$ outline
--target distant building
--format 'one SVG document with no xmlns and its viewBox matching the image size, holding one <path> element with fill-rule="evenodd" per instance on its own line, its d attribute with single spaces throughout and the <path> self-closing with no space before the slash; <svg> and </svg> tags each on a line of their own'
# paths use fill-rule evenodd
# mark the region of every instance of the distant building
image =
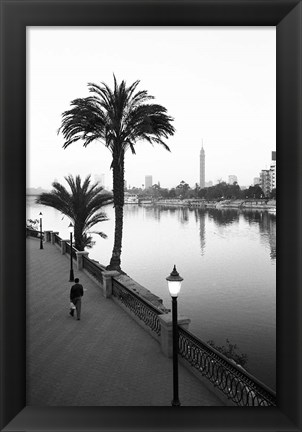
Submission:
<svg viewBox="0 0 302 432">
<path fill-rule="evenodd" d="M 205 152 L 203 148 L 203 144 L 202 142 L 202 147 L 200 153 L 200 188 L 204 188 L 205 186 Z"/>
<path fill-rule="evenodd" d="M 272 160 L 270 165 L 270 169 L 266 169 L 261 171 L 260 176 L 260 185 L 265 195 L 266 196 L 270 196 L 269 195 L 272 190 L 276 188 L 276 151 L 272 151 L 271 158 L 272 156 Z"/>
<path fill-rule="evenodd" d="M 213 186 L 213 182 L 211 181 L 207 181 L 209 182 L 205 182 L 205 187 L 212 187 Z"/>
<path fill-rule="evenodd" d="M 271 164 L 270 168 L 271 182 L 271 190 L 276 188 L 276 164 Z"/>
<path fill-rule="evenodd" d="M 145 178 L 145 189 L 147 189 L 151 187 L 152 187 L 152 175 L 146 175 Z"/>
<path fill-rule="evenodd" d="M 260 185 L 264 194 L 266 197 L 269 196 L 271 189 L 271 174 L 270 170 L 262 170 L 260 174 Z"/>
<path fill-rule="evenodd" d="M 272 161 L 270 166 L 271 184 L 271 190 L 276 188 L 276 151 L 272 151 Z"/>
<path fill-rule="evenodd" d="M 255 177 L 253 181 L 253 185 L 255 186 L 256 185 L 260 185 L 261 184 L 261 180 L 260 177 Z"/>
<path fill-rule="evenodd" d="M 235 175 L 229 175 L 228 178 L 228 183 L 231 185 L 233 185 L 235 182 L 238 183 L 237 176 Z"/>
</svg>

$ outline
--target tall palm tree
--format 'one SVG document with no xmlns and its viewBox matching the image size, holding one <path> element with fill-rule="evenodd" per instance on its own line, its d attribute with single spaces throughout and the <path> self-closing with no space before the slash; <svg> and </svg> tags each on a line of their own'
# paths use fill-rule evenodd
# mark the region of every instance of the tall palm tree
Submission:
<svg viewBox="0 0 302 432">
<path fill-rule="evenodd" d="M 78 140 L 83 140 L 84 148 L 93 141 L 97 140 L 101 142 L 109 149 L 112 154 L 113 185 L 115 216 L 115 234 L 112 255 L 108 269 L 120 270 L 123 226 L 124 187 L 124 162 L 125 152 L 129 149 L 135 155 L 135 144 L 143 139 L 153 145 L 155 143 L 163 146 L 166 150 L 170 151 L 169 147 L 164 143 L 162 139 L 174 134 L 175 130 L 171 123 L 173 119 L 166 114 L 167 110 L 162 105 L 146 103 L 153 98 L 145 91 L 135 91 L 140 81 L 136 81 L 127 88 L 125 80 L 118 84 L 114 75 L 114 89 L 109 88 L 104 82 L 99 85 L 89 82 L 88 89 L 94 95 L 84 98 L 76 99 L 71 102 L 72 109 L 62 114 L 62 123 L 59 129 L 65 138 L 64 149 Z"/>
<path fill-rule="evenodd" d="M 70 175 L 65 178 L 70 188 L 70 192 L 61 184 L 57 182 L 52 183 L 53 190 L 49 193 L 42 193 L 36 200 L 37 203 L 55 208 L 63 214 L 70 218 L 74 226 L 74 230 L 75 248 L 82 252 L 85 247 L 92 247 L 92 238 L 89 234 L 91 228 L 100 222 L 108 220 L 106 214 L 99 210 L 105 205 L 113 201 L 112 195 L 103 191 L 103 188 L 96 183 L 90 185 L 90 174 L 82 183 L 79 174 L 74 178 Z M 102 232 L 94 231 L 92 232 L 98 234 L 104 238 L 108 237 Z"/>
</svg>

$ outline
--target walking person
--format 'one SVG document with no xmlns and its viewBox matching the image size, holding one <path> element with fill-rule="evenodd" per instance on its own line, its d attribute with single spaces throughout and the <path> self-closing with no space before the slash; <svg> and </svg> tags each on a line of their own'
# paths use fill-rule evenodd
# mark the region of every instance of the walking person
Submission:
<svg viewBox="0 0 302 432">
<path fill-rule="evenodd" d="M 81 314 L 81 301 L 82 297 L 84 294 L 83 286 L 79 283 L 79 278 L 75 278 L 75 284 L 71 287 L 70 294 L 70 302 L 71 302 L 75 305 L 77 317 L 77 320 L 80 320 Z M 70 309 L 70 315 L 74 317 L 74 309 Z"/>
</svg>

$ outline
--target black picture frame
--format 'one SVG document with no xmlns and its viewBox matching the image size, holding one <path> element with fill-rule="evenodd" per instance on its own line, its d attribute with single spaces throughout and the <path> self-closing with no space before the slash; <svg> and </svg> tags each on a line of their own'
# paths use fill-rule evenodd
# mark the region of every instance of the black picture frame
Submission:
<svg viewBox="0 0 302 432">
<path fill-rule="evenodd" d="M 177 0 L 121 1 L 96 1 L 1 0 L 1 139 L 0 170 L 1 228 L 0 236 L 1 253 L 1 431 L 62 431 L 67 430 L 96 431 L 211 431 L 237 430 L 244 431 L 301 431 L 301 210 L 301 46 L 302 11 L 301 0 L 209 0 L 181 1 Z M 276 26 L 277 40 L 277 148 L 278 152 L 277 285 L 277 408 L 206 407 L 196 408 L 183 407 L 179 409 L 168 408 L 70 407 L 25 407 L 26 379 L 25 351 L 26 346 L 25 245 L 24 222 L 26 218 L 25 192 L 26 174 L 26 26 L 54 26 L 98 26 L 103 25 L 126 26 Z"/>
</svg>

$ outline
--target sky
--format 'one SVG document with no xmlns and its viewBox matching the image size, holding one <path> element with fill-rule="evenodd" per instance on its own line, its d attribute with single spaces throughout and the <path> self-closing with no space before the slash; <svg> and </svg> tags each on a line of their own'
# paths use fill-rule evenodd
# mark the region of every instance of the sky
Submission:
<svg viewBox="0 0 302 432">
<path fill-rule="evenodd" d="M 113 73 L 119 82 L 124 79 L 128 85 L 140 79 L 138 90 L 146 90 L 155 98 L 153 102 L 164 106 L 174 119 L 175 134 L 166 140 L 171 152 L 166 151 L 163 147 L 139 141 L 136 146 L 136 155 L 127 152 L 125 159 L 125 178 L 128 187 L 141 187 L 145 182 L 145 175 L 152 175 L 153 184 L 160 182 L 161 187 L 171 188 L 184 181 L 194 188 L 199 181 L 199 156 L 202 145 L 205 151 L 206 182 L 228 181 L 228 175 L 236 175 L 240 186 L 250 186 L 262 169 L 268 169 L 271 162 L 271 152 L 276 149 L 276 27 L 27 27 L 27 187 L 41 187 L 49 190 L 54 179 L 65 184 L 64 177 L 70 174 L 84 177 L 105 174 L 105 186 L 112 189 L 111 153 L 101 142 L 93 142 L 86 149 L 80 140 L 63 150 L 64 137 L 56 132 L 61 124 L 62 113 L 70 108 L 71 100 L 89 95 L 87 84 L 104 82 L 113 87 Z"/>
</svg>

